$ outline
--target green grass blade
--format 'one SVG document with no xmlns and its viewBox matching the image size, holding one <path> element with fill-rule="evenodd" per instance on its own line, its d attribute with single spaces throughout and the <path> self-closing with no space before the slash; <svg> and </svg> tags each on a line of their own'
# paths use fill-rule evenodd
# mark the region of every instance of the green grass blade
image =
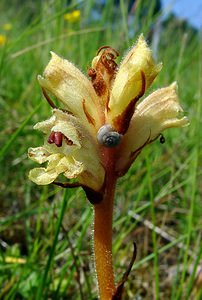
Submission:
<svg viewBox="0 0 202 300">
<path fill-rule="evenodd" d="M 40 108 L 42 104 L 42 102 L 35 107 L 35 108 L 22 123 L 18 129 L 14 132 L 4 146 L 1 148 L 0 153 L 0 161 L 4 158 L 7 152 L 13 144 L 16 139 L 20 134 L 23 130 L 24 128 L 31 119 L 36 112 L 39 111 Z"/>
<path fill-rule="evenodd" d="M 65 190 L 63 195 L 63 199 L 61 208 L 56 225 L 54 238 L 52 246 L 50 252 L 45 269 L 44 273 L 41 280 L 39 288 L 36 295 L 36 300 L 44 299 L 42 295 L 46 295 L 48 286 L 47 285 L 47 280 L 48 274 L 51 269 L 53 262 L 56 246 L 58 241 L 58 237 L 63 219 L 66 209 L 68 202 L 68 195 L 67 190 Z"/>
</svg>

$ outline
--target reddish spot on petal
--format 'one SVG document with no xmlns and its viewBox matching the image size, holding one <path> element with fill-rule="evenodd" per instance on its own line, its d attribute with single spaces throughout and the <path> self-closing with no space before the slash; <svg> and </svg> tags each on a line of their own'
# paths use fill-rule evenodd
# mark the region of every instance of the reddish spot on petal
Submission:
<svg viewBox="0 0 202 300">
<path fill-rule="evenodd" d="M 60 132 L 55 132 L 55 144 L 57 147 L 61 147 L 62 146 L 63 134 Z"/>
<path fill-rule="evenodd" d="M 60 132 L 53 132 L 55 131 L 51 132 L 50 137 L 49 135 L 48 142 L 49 144 L 53 144 L 54 143 L 57 147 L 61 147 L 62 146 L 63 134 Z"/>
<path fill-rule="evenodd" d="M 68 138 L 65 136 L 64 137 L 65 141 L 68 146 L 69 146 L 73 145 L 73 141 Z"/>
<path fill-rule="evenodd" d="M 51 133 L 48 139 L 48 143 L 50 144 L 54 143 L 55 139 L 55 132 L 51 132 Z"/>
<path fill-rule="evenodd" d="M 57 108 L 54 103 L 51 99 L 48 94 L 44 88 L 42 88 L 42 91 L 44 96 L 49 104 L 52 108 Z"/>
<path fill-rule="evenodd" d="M 50 144 L 54 144 L 53 143 L 58 147 L 61 147 L 62 145 L 63 140 L 65 141 L 68 146 L 69 146 L 73 145 L 73 141 L 68 138 L 65 136 L 60 132 L 56 132 L 52 131 L 50 135 L 47 142 Z"/>
<path fill-rule="evenodd" d="M 99 73 L 98 76 L 97 76 L 95 81 L 91 82 L 93 83 L 93 86 L 97 95 L 99 96 L 103 96 L 105 94 L 107 86 L 106 88 L 106 84 L 102 77 L 102 75 L 101 77 Z"/>
<path fill-rule="evenodd" d="M 113 121 L 115 127 L 118 132 L 122 134 L 125 134 L 128 129 L 130 122 L 131 119 L 134 113 L 137 101 L 144 95 L 146 87 L 146 79 L 145 75 L 143 71 L 141 71 L 142 86 L 141 89 L 140 93 L 133 99 L 130 101 L 128 105 L 122 113 L 123 114 L 118 115 Z"/>
<path fill-rule="evenodd" d="M 94 127 L 95 125 L 95 121 L 88 111 L 86 105 L 85 104 L 85 100 L 84 98 L 82 102 L 83 110 L 89 123 L 93 125 Z"/>
</svg>

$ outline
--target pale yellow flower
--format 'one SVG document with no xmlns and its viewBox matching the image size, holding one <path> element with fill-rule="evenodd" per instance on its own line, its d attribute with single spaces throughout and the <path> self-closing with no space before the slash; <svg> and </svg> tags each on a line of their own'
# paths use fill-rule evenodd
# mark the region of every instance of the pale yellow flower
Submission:
<svg viewBox="0 0 202 300">
<path fill-rule="evenodd" d="M 7 37 L 5 35 L 1 35 L 0 33 L 0 46 L 4 46 L 5 45 L 7 41 Z"/>
<path fill-rule="evenodd" d="M 81 16 L 80 10 L 75 10 L 72 12 L 64 14 L 64 20 L 70 23 L 75 23 L 79 21 L 80 20 L 80 16 Z"/>
<path fill-rule="evenodd" d="M 117 161 L 116 167 L 116 171 L 121 175 L 123 175 L 145 145 L 150 143 L 156 139 L 160 134 L 162 132 L 166 129 L 174 127 L 180 127 L 188 125 L 188 121 L 187 117 L 183 116 L 180 117 L 180 115 L 183 111 L 179 103 L 179 100 L 177 96 L 177 86 L 176 81 L 169 86 L 165 88 L 159 89 L 154 92 L 144 99 L 142 102 L 138 103 L 133 116 L 131 120 L 130 125 L 126 133 L 123 138 L 122 144 L 120 147 L 120 151 L 122 154 Z"/>
<path fill-rule="evenodd" d="M 144 146 L 155 140 L 167 128 L 184 126 L 188 124 L 187 118 L 182 116 L 182 110 L 178 99 L 176 82 L 167 87 L 157 90 L 140 102 L 138 100 L 142 97 L 162 68 L 162 64 L 156 64 L 152 57 L 151 52 L 142 35 L 141 34 L 136 45 L 131 49 L 118 67 L 115 60 L 119 53 L 109 46 L 101 47 L 92 62 L 92 67 L 87 70 L 90 80 L 86 77 L 71 63 L 53 53 L 51 59 L 42 76 L 37 77 L 46 98 L 53 108 L 53 115 L 49 120 L 41 122 L 35 125 L 35 129 L 41 130 L 45 135 L 45 141 L 42 147 L 29 149 L 29 157 L 40 164 L 47 163 L 47 167 L 36 168 L 30 171 L 29 178 L 36 183 L 44 185 L 53 182 L 62 174 L 69 179 L 75 178 L 78 185 L 82 186 L 89 197 L 89 191 L 102 194 L 106 176 L 113 176 L 118 177 L 124 175 Z M 52 93 L 61 103 L 61 108 L 57 108 L 50 98 Z"/>
<path fill-rule="evenodd" d="M 112 113 L 109 113 L 112 119 L 120 114 L 128 105 L 131 101 L 143 93 L 142 88 L 145 90 L 149 88 L 153 81 L 160 71 L 162 67 L 162 63 L 156 64 L 153 59 L 151 51 L 147 45 L 144 39 L 143 35 L 141 35 L 138 40 L 137 44 L 131 50 L 122 61 L 111 91 L 111 95 L 109 103 L 109 108 Z"/>
<path fill-rule="evenodd" d="M 13 27 L 11 23 L 5 23 L 5 25 L 4 23 L 2 27 L 4 29 L 2 30 L 9 31 L 13 28 L 11 27 Z"/>
<path fill-rule="evenodd" d="M 87 130 L 80 120 L 69 114 L 58 109 L 53 109 L 53 116 L 48 120 L 36 124 L 34 128 L 42 131 L 46 137 L 44 145 L 42 147 L 34 148 L 30 148 L 28 153 L 30 158 L 40 164 L 48 162 L 47 168 L 36 168 L 30 171 L 29 176 L 30 179 L 37 184 L 42 185 L 48 184 L 52 182 L 62 173 L 67 179 L 77 178 L 81 184 L 87 185 L 96 190 L 99 190 L 104 180 L 104 170 L 98 158 L 99 156 L 97 143 L 93 133 Z"/>
</svg>

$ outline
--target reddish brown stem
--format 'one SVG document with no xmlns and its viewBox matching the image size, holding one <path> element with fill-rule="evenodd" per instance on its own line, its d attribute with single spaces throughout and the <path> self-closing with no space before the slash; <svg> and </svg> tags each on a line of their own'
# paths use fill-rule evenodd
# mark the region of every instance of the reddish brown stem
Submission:
<svg viewBox="0 0 202 300">
<path fill-rule="evenodd" d="M 97 276 L 100 300 L 111 300 L 113 295 L 115 291 L 115 286 L 113 269 L 112 254 L 112 231 L 113 209 L 114 196 L 115 192 L 116 182 L 116 176 L 114 176 L 113 160 L 114 160 L 113 154 L 113 150 L 109 150 L 104 153 L 106 166 L 106 172 L 105 187 L 103 195 L 103 200 L 99 203 L 94 205 L 94 249 L 96 272 Z"/>
<path fill-rule="evenodd" d="M 111 180 L 109 179 L 106 183 L 106 187 L 103 200 L 101 203 L 94 205 L 94 251 L 97 277 L 99 290 L 100 300 L 111 300 L 113 294 L 115 290 L 114 276 L 113 272 L 112 253 L 112 230 L 113 208 L 113 204 L 115 188 L 115 180 Z"/>
</svg>

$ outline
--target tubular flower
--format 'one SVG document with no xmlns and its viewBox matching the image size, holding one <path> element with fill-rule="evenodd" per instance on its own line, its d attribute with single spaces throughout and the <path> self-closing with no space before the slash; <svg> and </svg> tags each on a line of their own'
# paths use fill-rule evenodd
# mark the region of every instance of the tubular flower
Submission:
<svg viewBox="0 0 202 300">
<path fill-rule="evenodd" d="M 182 109 L 178 100 L 176 82 L 167 87 L 157 90 L 140 102 L 139 101 L 151 84 L 162 68 L 162 64 L 156 64 L 153 59 L 149 47 L 141 34 L 136 44 L 129 51 L 118 68 L 115 60 L 120 53 L 108 46 L 101 47 L 92 62 L 92 66 L 88 70 L 89 79 L 82 74 L 73 64 L 53 53 L 51 59 L 44 72 L 43 76 L 38 77 L 43 93 L 53 110 L 53 114 L 50 119 L 36 124 L 34 128 L 42 131 L 45 135 L 45 141 L 42 147 L 28 149 L 30 158 L 40 164 L 47 163 L 47 167 L 36 168 L 30 171 L 29 178 L 37 184 L 48 184 L 54 182 L 61 173 L 68 179 L 76 178 L 76 184 L 83 187 L 89 199 L 91 193 L 101 194 L 104 189 L 107 176 L 117 177 L 124 175 L 144 146 L 150 143 L 160 136 L 161 132 L 168 128 L 185 126 L 189 123 L 186 117 L 181 116 Z M 61 105 L 58 109 L 51 99 L 51 94 L 55 96 Z M 64 182 L 59 184 L 65 186 Z M 65 184 L 71 186 L 69 182 Z"/>
</svg>

